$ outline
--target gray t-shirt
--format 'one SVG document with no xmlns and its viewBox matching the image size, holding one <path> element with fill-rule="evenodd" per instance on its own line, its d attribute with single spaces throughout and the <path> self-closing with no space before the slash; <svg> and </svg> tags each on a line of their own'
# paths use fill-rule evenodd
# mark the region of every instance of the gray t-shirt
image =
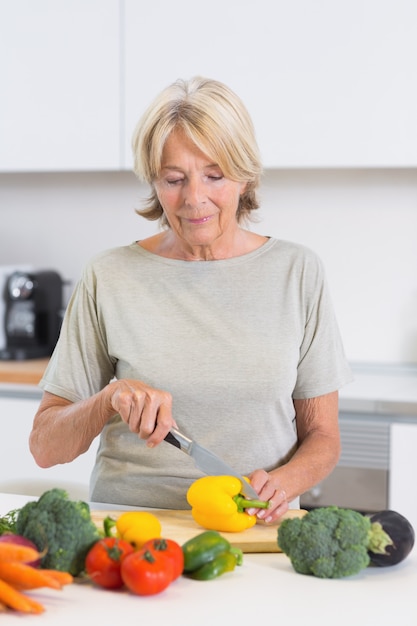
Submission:
<svg viewBox="0 0 417 626">
<path fill-rule="evenodd" d="M 96 393 L 115 377 L 138 379 L 172 394 L 174 417 L 180 430 L 220 456 L 245 476 L 256 468 L 272 469 L 285 462 L 296 451 L 296 436 L 293 398 L 302 399 L 322 395 L 338 389 L 353 378 L 346 360 L 320 260 L 311 250 L 297 244 L 270 238 L 263 246 L 248 254 L 224 260 L 194 262 L 165 258 L 146 251 L 135 243 L 103 252 L 89 262 L 68 306 L 59 341 L 40 385 L 45 390 L 75 402 Z M 138 506 L 187 509 L 186 492 L 190 484 L 201 475 L 190 458 L 166 442 L 151 450 L 115 415 L 106 425 L 101 434 L 96 464 L 91 477 L 90 496 L 92 501 Z"/>
</svg>

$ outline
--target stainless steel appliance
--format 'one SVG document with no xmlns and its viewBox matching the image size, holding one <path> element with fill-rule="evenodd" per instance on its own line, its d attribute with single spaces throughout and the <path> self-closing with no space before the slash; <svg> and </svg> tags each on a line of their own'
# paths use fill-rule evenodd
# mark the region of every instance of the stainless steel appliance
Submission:
<svg viewBox="0 0 417 626">
<path fill-rule="evenodd" d="M 6 344 L 0 351 L 0 360 L 22 360 L 45 357 L 51 355 L 59 335 L 62 318 L 63 298 L 63 282 L 59 274 L 51 269 L 46 271 L 28 272 L 17 271 L 12 273 L 8 278 L 5 284 L 3 296 L 5 303 L 4 328 Z"/>
<path fill-rule="evenodd" d="M 340 425 L 342 449 L 341 456 L 338 464 L 329 477 L 301 497 L 301 505 L 306 508 L 333 505 L 351 508 L 367 512 L 372 512 L 388 508 L 389 457 L 390 419 L 386 416 L 342 413 L 340 415 Z"/>
</svg>

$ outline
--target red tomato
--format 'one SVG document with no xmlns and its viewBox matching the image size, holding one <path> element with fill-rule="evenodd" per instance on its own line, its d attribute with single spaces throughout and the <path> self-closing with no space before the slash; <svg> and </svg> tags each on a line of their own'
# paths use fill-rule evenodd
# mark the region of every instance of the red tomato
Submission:
<svg viewBox="0 0 417 626">
<path fill-rule="evenodd" d="M 153 595 L 161 592 L 169 586 L 173 579 L 173 567 L 171 559 L 162 553 L 141 548 L 141 550 L 134 552 L 123 559 L 121 566 L 121 576 L 127 588 L 132 592 L 139 595 Z"/>
<path fill-rule="evenodd" d="M 155 538 L 148 541 L 144 544 L 143 549 L 148 549 L 152 552 L 159 553 L 166 556 L 172 561 L 173 569 L 173 581 L 183 573 L 184 565 L 184 554 L 181 546 L 174 540 L 162 538 Z"/>
<path fill-rule="evenodd" d="M 107 537 L 100 540 L 94 544 L 87 554 L 85 564 L 86 572 L 93 582 L 102 587 L 110 589 L 115 589 L 123 586 L 123 580 L 121 574 L 121 564 L 124 558 L 135 550 L 133 546 L 127 541 L 113 537 Z"/>
</svg>

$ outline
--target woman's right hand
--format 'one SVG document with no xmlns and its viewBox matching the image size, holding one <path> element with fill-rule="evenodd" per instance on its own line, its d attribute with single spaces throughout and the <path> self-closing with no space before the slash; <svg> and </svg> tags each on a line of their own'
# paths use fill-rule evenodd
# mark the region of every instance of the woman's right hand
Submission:
<svg viewBox="0 0 417 626">
<path fill-rule="evenodd" d="M 172 415 L 172 395 L 165 391 L 151 387 L 141 381 L 128 379 L 122 379 L 109 383 L 106 392 L 107 399 L 114 410 L 128 426 L 131 432 L 138 434 L 140 438 L 147 440 L 147 446 L 153 447 L 161 442 L 172 427 L 177 427 Z"/>
</svg>

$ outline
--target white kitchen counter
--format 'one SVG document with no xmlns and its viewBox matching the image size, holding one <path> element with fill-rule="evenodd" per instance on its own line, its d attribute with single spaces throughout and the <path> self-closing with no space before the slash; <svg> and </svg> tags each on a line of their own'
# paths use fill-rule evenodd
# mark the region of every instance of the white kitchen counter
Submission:
<svg viewBox="0 0 417 626">
<path fill-rule="evenodd" d="M 345 626 L 373 624 L 380 626 L 390 626 L 400 620 L 402 626 L 417 626 L 417 604 L 415 600 L 417 585 L 417 554 L 415 549 L 404 562 L 390 568 L 368 568 L 357 575 L 345 579 L 325 580 L 298 574 L 294 571 L 288 558 L 282 554 L 245 554 L 243 565 L 215 580 L 202 582 L 181 577 L 162 593 L 154 596 L 141 597 L 125 592 L 115 592 L 98 589 L 86 583 L 67 586 L 62 591 L 42 590 L 30 593 L 45 605 L 46 611 L 42 615 L 25 617 L 11 612 L 0 616 L 1 623 L 7 625 L 22 624 L 22 620 L 42 626 L 47 625 L 72 626 L 76 623 L 96 623 L 102 626 L 113 626 L 120 621 L 138 624 L 168 624 L 172 626 L 211 626 L 230 622 L 238 624 L 292 624 L 307 623 L 313 626 Z M 0 515 L 25 503 L 30 497 L 0 493 Z"/>
<path fill-rule="evenodd" d="M 352 368 L 355 380 L 341 389 L 339 393 L 339 406 L 341 411 L 352 412 L 361 412 L 385 415 L 400 415 L 405 418 L 417 418 L 417 367 L 413 366 L 357 365 L 353 364 Z"/>
<path fill-rule="evenodd" d="M 351 363 L 354 376 L 354 381 L 341 389 L 339 393 L 341 411 L 360 412 L 408 416 L 417 418 L 417 366 Z M 18 363 L 4 362 L 0 364 L 0 398 L 6 397 L 40 400 L 42 392 L 35 382 L 41 377 L 41 373 L 46 366 L 47 360 Z"/>
</svg>

